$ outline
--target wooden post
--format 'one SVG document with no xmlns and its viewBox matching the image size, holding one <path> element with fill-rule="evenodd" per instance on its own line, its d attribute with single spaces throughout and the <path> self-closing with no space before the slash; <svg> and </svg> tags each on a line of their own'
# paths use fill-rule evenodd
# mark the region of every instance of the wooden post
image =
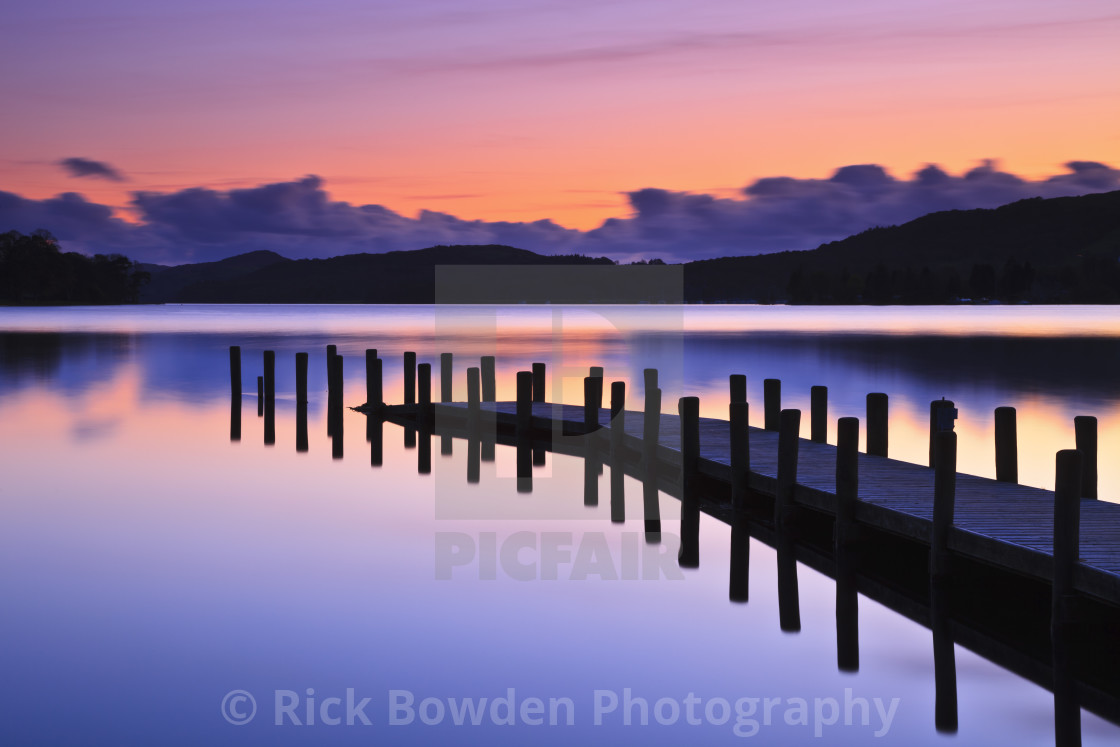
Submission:
<svg viewBox="0 0 1120 747">
<path fill-rule="evenodd" d="M 837 630 L 837 666 L 840 671 L 855 672 L 859 670 L 858 597 L 853 559 L 851 550 L 854 534 L 855 508 L 858 497 L 858 460 L 859 420 L 853 417 L 839 418 L 837 429 L 835 552 L 837 566 L 835 615 Z"/>
<path fill-rule="evenodd" d="M 241 351 L 240 346 L 230 346 L 231 406 L 230 433 L 230 440 L 235 442 L 240 441 L 241 437 L 242 384 L 241 379 Z"/>
<path fill-rule="evenodd" d="M 1014 407 L 997 407 L 994 412 L 995 423 L 995 455 L 996 477 L 997 481 L 1017 483 L 1018 479 L 1017 466 L 1017 436 L 1016 411 Z"/>
<path fill-rule="evenodd" d="M 1079 450 L 1064 450 L 1057 452 L 1054 524 L 1051 636 L 1054 673 L 1053 685 L 1055 708 L 1055 745 L 1081 745 L 1080 714 L 1072 668 L 1074 642 L 1077 632 L 1076 594 L 1074 586 L 1075 573 L 1079 560 L 1080 503 L 1084 490 L 1083 481 L 1085 457 Z"/>
<path fill-rule="evenodd" d="M 300 404 L 306 405 L 308 401 L 307 388 L 307 383 L 309 360 L 309 355 L 305 352 L 297 352 L 295 357 L 296 369 L 296 399 L 297 405 Z"/>
<path fill-rule="evenodd" d="M 241 368 L 241 346 L 233 345 L 229 347 L 231 387 L 231 396 L 240 398 L 242 393 Z"/>
<path fill-rule="evenodd" d="M 810 391 L 811 399 L 811 418 L 810 429 L 812 441 L 818 443 L 827 443 L 828 411 L 827 403 L 828 397 L 827 386 L 812 386 Z"/>
<path fill-rule="evenodd" d="M 837 437 L 835 546 L 838 553 L 850 544 L 855 523 L 855 509 L 858 498 L 858 457 L 859 419 L 852 416 L 838 419 Z"/>
<path fill-rule="evenodd" d="M 496 361 L 494 356 L 483 356 L 481 359 L 481 387 L 482 401 L 487 402 L 496 402 Z"/>
<path fill-rule="evenodd" d="M 264 376 L 258 376 L 257 379 L 258 413 L 258 418 L 264 415 Z"/>
<path fill-rule="evenodd" d="M 787 633 L 800 631 L 799 595 L 794 540 L 790 530 L 794 511 L 793 496 L 796 484 L 799 448 L 800 411 L 796 409 L 780 410 L 778 428 L 779 434 L 775 500 L 774 505 L 774 526 L 777 532 L 777 560 L 780 628 Z"/>
<path fill-rule="evenodd" d="M 271 445 L 275 443 L 275 351 L 265 350 L 263 355 L 264 363 L 264 441 L 265 445 Z"/>
<path fill-rule="evenodd" d="M 799 447 L 800 409 L 787 409 L 780 412 L 779 425 L 778 459 L 774 508 L 774 523 L 777 530 L 782 533 L 787 529 L 794 510 L 793 495 L 797 477 Z"/>
<path fill-rule="evenodd" d="M 433 411 L 432 402 L 432 379 L 431 364 L 428 363 L 418 364 L 418 390 L 419 418 L 420 422 L 426 426 L 425 430 L 429 429 L 431 424 Z"/>
<path fill-rule="evenodd" d="M 764 379 L 764 430 L 776 431 L 780 429 L 781 411 L 781 381 L 777 379 Z"/>
<path fill-rule="evenodd" d="M 603 367 L 599 366 L 591 366 L 589 375 L 594 378 L 604 379 L 604 371 Z"/>
<path fill-rule="evenodd" d="M 264 391 L 266 402 L 275 399 L 275 351 L 271 350 L 265 350 L 263 354 L 264 368 Z"/>
<path fill-rule="evenodd" d="M 592 432 L 598 429 L 598 414 L 599 408 L 595 398 L 596 381 L 600 381 L 590 376 L 584 377 L 584 432 L 589 439 Z"/>
<path fill-rule="evenodd" d="M 611 501 L 611 523 L 620 523 L 625 521 L 623 456 L 623 438 L 625 434 L 625 381 L 616 381 L 611 384 L 610 409 L 611 413 L 610 430 Z"/>
<path fill-rule="evenodd" d="M 642 460 L 644 525 L 647 543 L 659 543 L 661 539 L 661 524 L 659 508 L 658 483 L 658 450 L 661 397 L 661 390 L 655 387 L 645 389 L 645 402 L 643 418 Z"/>
<path fill-rule="evenodd" d="M 416 400 L 417 355 L 415 352 L 404 352 L 403 358 L 404 376 L 404 404 L 414 404 Z"/>
<path fill-rule="evenodd" d="M 375 408 L 375 412 L 379 416 L 384 406 L 383 385 L 383 360 L 376 357 L 371 361 L 367 360 L 367 404 L 371 407 Z"/>
<path fill-rule="evenodd" d="M 729 440 L 732 508 L 735 514 L 746 514 L 748 506 L 748 491 L 750 466 L 749 447 L 749 432 L 748 428 L 749 406 L 746 401 L 731 401 L 729 408 Z"/>
<path fill-rule="evenodd" d="M 533 375 L 531 371 L 518 371 L 516 377 L 516 432 L 518 440 L 527 440 L 530 438 L 532 415 Z"/>
<path fill-rule="evenodd" d="M 1098 443 L 1097 418 L 1092 416 L 1075 416 L 1074 421 L 1076 450 L 1082 453 L 1081 497 L 1094 499 L 1098 497 L 1097 486 L 1098 476 L 1097 467 Z"/>
<path fill-rule="evenodd" d="M 681 534 L 678 561 L 681 567 L 694 568 L 699 566 L 699 524 L 700 518 L 698 489 L 700 437 L 699 430 L 699 397 L 683 397 L 679 399 L 681 467 Z"/>
<path fill-rule="evenodd" d="M 442 353 L 440 356 L 440 363 L 441 377 L 440 402 L 445 403 L 453 401 L 453 353 Z"/>
<path fill-rule="evenodd" d="M 533 401 L 541 403 L 546 402 L 546 368 L 545 363 L 540 362 L 532 363 L 532 373 Z"/>
<path fill-rule="evenodd" d="M 1074 594 L 1074 574 L 1079 558 L 1080 502 L 1083 492 L 1084 454 L 1077 450 L 1062 450 L 1057 453 L 1054 526 L 1054 564 L 1052 594 L 1053 604 L 1052 627 L 1070 622 L 1072 610 L 1068 603 Z"/>
<path fill-rule="evenodd" d="M 742 374 L 733 374 L 729 376 L 730 399 L 730 403 L 747 402 L 747 377 Z"/>
<path fill-rule="evenodd" d="M 332 459 L 338 460 L 343 458 L 343 383 L 344 379 L 343 372 L 343 356 L 336 354 L 333 359 L 333 369 L 331 375 L 332 382 L 331 387 L 335 392 L 333 404 L 331 411 L 328 415 L 328 420 L 331 421 L 330 434 L 332 441 Z"/>
<path fill-rule="evenodd" d="M 732 382 L 732 400 L 729 406 L 729 440 L 732 508 L 731 529 L 731 551 L 729 577 L 729 600 L 746 603 L 749 599 L 749 577 L 750 539 L 748 524 L 748 496 L 750 461 L 749 452 L 749 404 L 745 401 L 745 376 L 742 391 L 744 401 L 736 401 L 736 385 Z"/>
<path fill-rule="evenodd" d="M 650 391 L 658 388 L 658 370 L 655 368 L 645 368 L 643 371 L 643 391 L 648 393 Z"/>
<path fill-rule="evenodd" d="M 480 369 L 477 367 L 469 367 L 467 371 L 468 428 L 470 434 L 478 434 L 480 426 Z"/>
<path fill-rule="evenodd" d="M 837 629 L 837 666 L 840 671 L 855 672 L 859 670 L 858 605 L 855 571 L 851 548 L 854 535 L 855 508 L 858 497 L 858 458 L 859 422 L 857 418 L 848 417 L 839 419 L 837 427 L 835 554 L 837 563 L 835 616 Z"/>
<path fill-rule="evenodd" d="M 645 391 L 645 399 L 643 417 L 642 463 L 644 471 L 653 472 L 656 468 L 661 402 L 661 391 L 655 387 Z"/>
<path fill-rule="evenodd" d="M 616 381 L 611 384 L 610 410 L 611 414 L 610 427 L 610 453 L 612 470 L 616 464 L 621 468 L 623 440 L 625 433 L 625 381 Z"/>
<path fill-rule="evenodd" d="M 943 399 L 930 402 L 929 447 L 929 467 L 935 467 L 936 460 L 935 445 L 937 431 L 947 429 L 952 431 L 952 421 L 956 416 L 953 401 Z M 947 409 L 945 414 L 940 413 L 943 408 Z M 947 421 L 942 424 L 942 420 Z"/>
<path fill-rule="evenodd" d="M 334 419 L 332 415 L 335 405 L 335 399 L 338 395 L 334 385 L 334 371 L 335 359 L 337 356 L 337 345 L 331 344 L 326 346 L 327 391 L 328 389 L 327 408 L 328 417 L 327 420 L 327 436 L 331 436 L 334 423 Z"/>
<path fill-rule="evenodd" d="M 933 518 L 930 558 L 930 572 L 932 581 L 936 584 L 945 581 L 951 572 L 951 555 L 948 546 L 948 537 L 954 522 L 955 494 L 957 450 L 957 435 L 951 430 L 937 431 L 935 438 L 935 472 Z"/>
<path fill-rule="evenodd" d="M 867 426 L 867 436 L 866 450 L 867 454 L 884 457 L 888 457 L 888 396 L 884 393 L 869 393 L 866 398 Z"/>
</svg>

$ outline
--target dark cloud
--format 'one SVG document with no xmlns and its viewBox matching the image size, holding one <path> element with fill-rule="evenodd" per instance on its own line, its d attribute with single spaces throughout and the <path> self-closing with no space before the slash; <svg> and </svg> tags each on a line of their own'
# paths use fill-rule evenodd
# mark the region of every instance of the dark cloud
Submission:
<svg viewBox="0 0 1120 747">
<path fill-rule="evenodd" d="M 583 232 L 565 228 L 551 221 L 497 222 L 464 219 L 445 213 L 425 210 L 410 218 L 380 205 L 355 205 L 330 199 L 319 176 L 228 191 L 195 187 L 175 192 L 135 192 L 132 204 L 137 224 L 115 218 L 111 209 L 70 192 L 47 200 L 32 200 L 0 191 L 0 230 L 50 230 L 70 249 L 91 253 L 120 252 L 139 260 L 172 263 L 213 260 L 263 248 L 294 258 L 415 249 L 438 244 L 507 244 L 547 254 L 574 253 L 609 256 L 622 261 L 654 257 L 675 261 L 813 248 L 872 227 L 899 224 L 938 210 L 992 208 L 1023 198 L 1067 196 L 1120 189 L 1120 171 L 1104 164 L 1081 160 L 1068 162 L 1065 173 L 1033 181 L 1001 170 L 994 161 L 985 161 L 961 175 L 954 175 L 930 164 L 904 179 L 876 164 L 842 166 L 826 179 L 803 179 L 781 176 L 762 178 L 743 188 L 739 199 L 645 187 L 627 194 L 632 213 L 627 217 L 610 219 L 594 230 Z"/>
<path fill-rule="evenodd" d="M 928 165 L 907 178 L 897 178 L 877 164 L 844 166 L 827 179 L 800 179 L 789 177 L 769 177 L 758 180 L 741 190 L 745 199 L 722 199 L 704 195 L 648 189 L 627 193 L 634 214 L 629 219 L 613 220 L 588 233 L 582 247 L 586 253 L 605 253 L 619 259 L 659 256 L 666 259 L 684 260 L 813 248 L 875 226 L 898 225 L 936 210 L 992 208 L 1024 198 L 1067 196 L 1120 189 L 1120 170 L 1093 161 L 1071 161 L 1065 165 L 1070 172 L 1034 182 L 1001 170 L 995 161 L 987 160 L 960 176 L 954 176 L 935 165 Z"/>
<path fill-rule="evenodd" d="M 121 172 L 106 163 L 79 157 L 69 157 L 57 163 L 73 177 L 86 177 L 101 178 L 113 181 L 122 182 L 127 180 Z"/>
</svg>

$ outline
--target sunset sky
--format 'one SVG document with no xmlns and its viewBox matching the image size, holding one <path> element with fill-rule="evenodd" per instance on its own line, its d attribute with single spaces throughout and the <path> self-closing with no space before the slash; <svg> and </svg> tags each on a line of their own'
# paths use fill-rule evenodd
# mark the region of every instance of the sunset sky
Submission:
<svg viewBox="0 0 1120 747">
<path fill-rule="evenodd" d="M 0 230 L 47 228 L 69 247 L 168 262 L 208 259 L 269 247 L 293 257 L 496 241 L 539 251 L 681 258 L 805 248 L 875 225 L 901 222 L 934 209 L 993 206 L 1029 195 L 1058 196 L 1120 187 L 1120 9 L 1114 0 L 848 0 L 477 0 L 471 3 L 442 0 L 199 0 L 181 5 L 148 0 L 41 0 L 5 6 L 0 54 Z"/>
</svg>

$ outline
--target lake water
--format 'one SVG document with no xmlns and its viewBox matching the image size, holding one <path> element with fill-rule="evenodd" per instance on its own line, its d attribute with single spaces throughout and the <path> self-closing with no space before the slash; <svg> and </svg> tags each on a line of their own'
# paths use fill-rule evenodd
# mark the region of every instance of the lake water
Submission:
<svg viewBox="0 0 1120 747">
<path fill-rule="evenodd" d="M 413 349 L 438 372 L 440 352 L 455 353 L 455 398 L 465 400 L 465 370 L 485 354 L 498 356 L 498 399 L 513 399 L 515 372 L 541 360 L 549 365 L 548 399 L 579 403 L 588 366 L 603 365 L 607 381 L 626 380 L 632 409 L 641 409 L 642 368 L 658 367 L 667 413 L 681 396 L 700 396 L 702 414 L 726 418 L 728 374 L 746 373 L 750 402 L 761 403 L 763 378 L 782 379 L 783 406 L 808 409 L 810 386 L 828 385 L 832 443 L 836 417 L 862 416 L 868 391 L 890 395 L 890 456 L 922 463 L 927 459 L 929 401 L 946 396 L 959 408 L 960 470 L 993 476 L 993 408 L 1017 407 L 1021 483 L 1053 488 L 1055 451 L 1073 446 L 1073 416 L 1096 415 L 1100 439 L 1100 496 L 1120 501 L 1120 392 L 1120 309 L 1113 307 L 955 307 L 951 308 L 171 306 L 0 310 L 0 557 L 1 631 L 0 740 L 5 744 L 454 744 L 688 743 L 841 744 L 1052 744 L 1053 695 L 959 646 L 955 648 L 960 726 L 954 737 L 935 730 L 931 631 L 861 596 L 859 673 L 837 671 L 833 581 L 799 566 L 802 631 L 793 635 L 779 630 L 774 551 L 752 541 L 750 603 L 728 602 L 729 526 L 702 516 L 700 569 L 675 568 L 676 499 L 661 496 L 664 545 L 643 542 L 641 484 L 627 477 L 626 524 L 610 523 L 610 505 L 584 506 L 581 461 L 551 454 L 534 472 L 533 494 L 518 493 L 513 449 L 500 446 L 476 484 L 468 484 L 464 443 L 434 454 L 431 475 L 422 475 L 399 427 L 385 425 L 382 466 L 372 467 L 363 414 L 344 412 L 342 459 L 334 459 L 327 434 L 325 345 L 336 344 L 345 361 L 345 405 L 364 402 L 364 350 L 376 347 L 385 362 L 385 400 L 401 402 L 402 352 Z M 277 353 L 276 444 L 266 446 L 255 394 L 263 349 Z M 297 454 L 294 353 L 311 353 L 308 451 Z M 228 346 L 243 348 L 242 437 L 231 443 Z M 1085 711 L 1081 722 L 1085 744 L 1115 744 L 1120 728 Z M 487 698 L 473 726 L 463 701 Z M 601 495 L 609 494 L 609 466 L 601 476 Z"/>
</svg>

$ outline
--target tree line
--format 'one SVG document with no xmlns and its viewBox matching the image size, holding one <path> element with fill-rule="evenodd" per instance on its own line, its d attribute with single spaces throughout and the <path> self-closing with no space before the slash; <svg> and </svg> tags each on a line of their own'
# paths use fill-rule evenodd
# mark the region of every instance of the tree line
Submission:
<svg viewBox="0 0 1120 747">
<path fill-rule="evenodd" d="M 63 252 L 56 238 L 47 231 L 38 230 L 27 236 L 14 230 L 0 235 L 0 303 L 28 305 L 65 304 L 81 305 L 136 303 L 141 285 L 148 281 L 149 274 L 139 269 L 137 264 L 119 254 L 86 256 L 76 252 Z"/>
</svg>

